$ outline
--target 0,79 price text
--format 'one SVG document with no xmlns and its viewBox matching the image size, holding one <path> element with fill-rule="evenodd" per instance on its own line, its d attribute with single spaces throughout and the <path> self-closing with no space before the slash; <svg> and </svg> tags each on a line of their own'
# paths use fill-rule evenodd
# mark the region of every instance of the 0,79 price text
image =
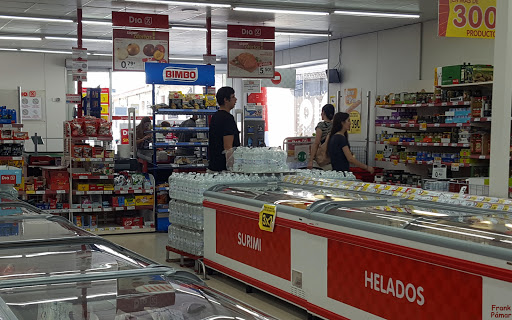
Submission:
<svg viewBox="0 0 512 320">
<path fill-rule="evenodd" d="M 259 74 L 273 74 L 273 68 L 271 67 L 260 67 L 259 70 Z"/>
<path fill-rule="evenodd" d="M 135 66 L 135 61 L 122 61 L 121 64 L 121 68 L 126 69 L 130 68 L 131 67 Z"/>
</svg>

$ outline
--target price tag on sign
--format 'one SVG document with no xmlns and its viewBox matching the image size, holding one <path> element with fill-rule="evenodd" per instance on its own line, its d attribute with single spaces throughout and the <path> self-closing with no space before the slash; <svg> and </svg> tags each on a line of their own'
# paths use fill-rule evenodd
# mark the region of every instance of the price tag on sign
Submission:
<svg viewBox="0 0 512 320">
<path fill-rule="evenodd" d="M 259 219 L 259 225 L 260 229 L 264 231 L 273 232 L 275 224 L 276 214 L 277 214 L 276 207 L 275 205 L 265 204 L 264 204 L 261 211 L 260 210 Z"/>
<path fill-rule="evenodd" d="M 434 164 L 432 172 L 432 178 L 437 179 L 446 179 L 447 177 L 447 167 L 444 165 L 438 165 Z"/>
</svg>

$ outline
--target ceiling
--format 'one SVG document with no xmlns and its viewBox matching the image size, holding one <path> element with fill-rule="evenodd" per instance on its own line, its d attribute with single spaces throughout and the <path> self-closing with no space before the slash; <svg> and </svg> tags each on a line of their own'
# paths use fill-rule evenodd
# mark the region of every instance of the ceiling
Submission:
<svg viewBox="0 0 512 320">
<path fill-rule="evenodd" d="M 421 19 L 401 19 L 347 16 L 332 14 L 326 16 L 280 13 L 260 13 L 235 11 L 231 8 L 211 8 L 213 28 L 225 29 L 227 24 L 239 24 L 273 26 L 279 31 L 286 31 L 312 33 L 331 33 L 333 38 L 344 37 L 387 29 L 428 20 L 435 19 L 437 14 L 436 1 L 428 0 L 279 0 L 222 0 L 210 2 L 252 7 L 294 10 L 310 10 L 314 11 L 353 10 L 379 12 L 410 13 L 421 14 Z M 0 15 L 15 15 L 19 16 L 65 18 L 76 20 L 77 6 L 82 5 L 84 19 L 111 20 L 111 11 L 121 11 L 162 14 L 169 15 L 169 24 L 200 27 L 206 27 L 206 8 L 186 5 L 152 4 L 112 0 L 0 0 L 1 10 Z M 64 23 L 17 20 L 0 18 L 0 36 L 22 35 L 27 36 L 77 36 L 77 23 Z M 170 29 L 170 52 L 171 56 L 190 57 L 201 57 L 206 51 L 206 32 L 195 30 L 182 30 Z M 0 48 L 27 48 L 68 50 L 77 43 L 73 41 L 51 40 L 32 41 L 22 40 L 0 40 Z M 304 35 L 276 35 L 276 51 L 326 41 L 328 37 Z M 112 27 L 103 25 L 83 25 L 83 36 L 89 38 L 103 38 L 107 39 L 112 37 Z M 212 52 L 221 57 L 226 57 L 226 31 L 213 31 L 212 36 Z M 84 47 L 88 48 L 89 52 L 108 53 L 112 52 L 112 44 L 107 42 L 84 42 Z M 188 0 L 180 0 L 186 2 L 195 2 Z"/>
</svg>

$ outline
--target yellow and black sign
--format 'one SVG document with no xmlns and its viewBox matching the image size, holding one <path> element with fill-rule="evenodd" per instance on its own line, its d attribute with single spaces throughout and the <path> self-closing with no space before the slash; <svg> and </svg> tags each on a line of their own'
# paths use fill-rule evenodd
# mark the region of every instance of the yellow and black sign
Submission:
<svg viewBox="0 0 512 320">
<path fill-rule="evenodd" d="M 350 134 L 361 134 L 361 116 L 359 112 L 355 111 L 351 111 L 350 114 L 350 118 L 351 126 L 349 131 L 347 132 Z"/>
<path fill-rule="evenodd" d="M 259 219 L 259 226 L 261 230 L 266 231 L 273 232 L 274 228 L 277 211 L 276 210 L 276 205 L 264 204 L 261 211 L 260 210 Z"/>
</svg>

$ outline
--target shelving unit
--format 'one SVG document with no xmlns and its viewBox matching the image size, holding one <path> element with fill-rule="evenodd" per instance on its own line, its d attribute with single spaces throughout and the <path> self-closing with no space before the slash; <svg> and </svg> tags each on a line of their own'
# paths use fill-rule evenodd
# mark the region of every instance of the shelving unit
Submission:
<svg viewBox="0 0 512 320">
<path fill-rule="evenodd" d="M 72 131 L 69 127 L 69 122 L 65 122 L 64 137 L 64 156 L 63 161 L 69 174 L 69 209 L 48 210 L 48 212 L 61 214 L 67 213 L 70 221 L 87 230 L 96 234 L 114 234 L 121 233 L 154 232 L 155 228 L 154 213 L 155 209 L 154 202 L 149 205 L 118 205 L 116 195 L 135 195 L 153 197 L 154 193 L 154 179 L 150 174 L 146 178 L 151 181 L 151 188 L 140 185 L 117 185 L 115 180 L 119 175 L 114 173 L 113 168 L 114 164 L 113 153 L 111 151 L 112 137 L 70 137 L 67 133 Z M 84 144 L 84 148 L 93 148 L 92 158 L 90 154 L 77 157 L 75 149 L 79 148 L 79 144 Z M 95 151 L 96 146 L 100 150 L 99 154 Z M 130 198 L 131 203 L 136 200 Z"/>
</svg>

